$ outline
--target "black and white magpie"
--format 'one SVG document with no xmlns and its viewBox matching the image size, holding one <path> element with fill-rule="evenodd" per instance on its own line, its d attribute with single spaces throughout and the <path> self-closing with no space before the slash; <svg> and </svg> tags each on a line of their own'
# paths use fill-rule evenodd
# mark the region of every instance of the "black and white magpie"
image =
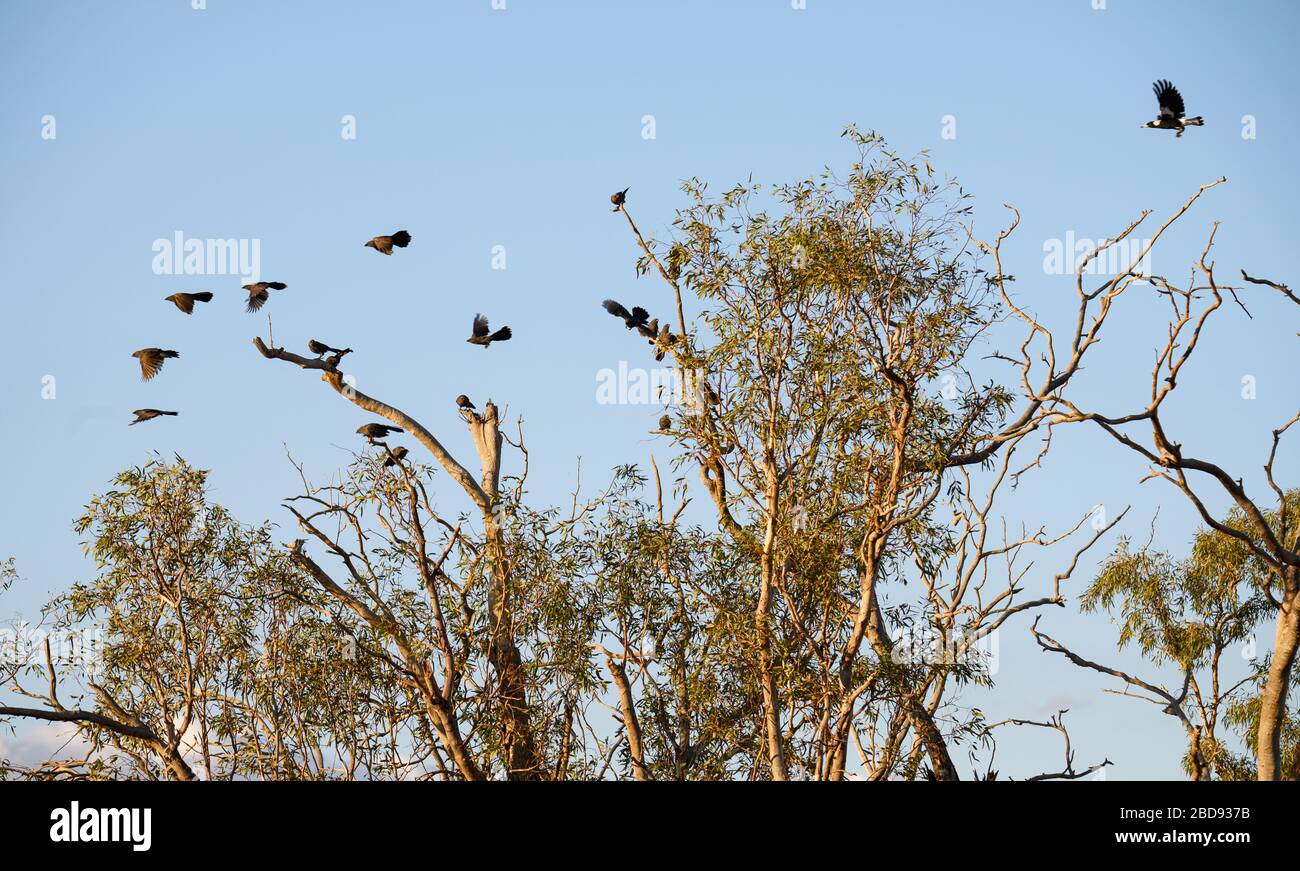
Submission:
<svg viewBox="0 0 1300 871">
<path fill-rule="evenodd" d="M 1183 99 L 1176 87 L 1167 80 L 1162 79 L 1153 83 L 1153 90 L 1158 100 L 1159 110 L 1157 119 L 1144 124 L 1142 128 L 1171 129 L 1176 130 L 1175 138 L 1181 137 L 1187 126 L 1203 126 L 1203 118 L 1199 116 L 1189 118 L 1184 116 L 1185 110 Z"/>
</svg>

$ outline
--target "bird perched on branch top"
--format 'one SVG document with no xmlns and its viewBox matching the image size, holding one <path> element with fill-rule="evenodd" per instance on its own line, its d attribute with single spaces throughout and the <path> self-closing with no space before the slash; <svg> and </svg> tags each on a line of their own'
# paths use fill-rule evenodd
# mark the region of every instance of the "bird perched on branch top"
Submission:
<svg viewBox="0 0 1300 871">
<path fill-rule="evenodd" d="M 355 432 L 371 440 L 383 438 L 394 432 L 400 433 L 405 431 L 395 426 L 376 423 L 369 423 L 358 428 Z"/>
<path fill-rule="evenodd" d="M 465 394 L 461 394 L 455 399 L 456 404 L 460 409 L 469 410 L 474 410 L 476 407 L 472 401 Z"/>
<path fill-rule="evenodd" d="M 1203 126 L 1203 120 L 1201 116 L 1189 118 L 1184 117 L 1185 108 L 1183 99 L 1178 90 L 1168 80 L 1159 80 L 1153 84 L 1153 90 L 1158 100 L 1159 112 L 1156 120 L 1144 124 L 1142 128 L 1172 129 L 1176 130 L 1175 138 L 1181 137 L 1187 126 Z"/>
<path fill-rule="evenodd" d="M 489 333 L 489 322 L 487 317 L 481 314 L 476 314 L 474 318 L 471 337 L 467 339 L 467 342 L 487 347 L 494 341 L 504 341 L 512 338 L 512 331 L 508 326 L 502 327 L 493 333 Z"/>
<path fill-rule="evenodd" d="M 178 412 L 147 408 L 145 409 L 139 409 L 134 411 L 135 419 L 127 425 L 133 425 L 153 419 L 160 416 L 178 416 Z"/>
<path fill-rule="evenodd" d="M 314 339 L 310 339 L 308 343 L 309 350 L 318 357 L 328 353 L 332 354 L 345 355 L 352 352 L 351 348 L 342 349 L 338 349 Z"/>
<path fill-rule="evenodd" d="M 383 254 L 391 256 L 394 246 L 404 248 L 408 246 L 412 238 L 408 231 L 400 230 L 389 236 L 377 236 L 365 243 L 363 247 L 371 247 Z"/>
<path fill-rule="evenodd" d="M 613 211 L 617 211 L 622 208 L 626 200 L 626 192 L 631 188 L 624 188 L 624 189 L 611 195 L 610 200 L 614 207 Z"/>
<path fill-rule="evenodd" d="M 246 311 L 250 313 L 258 311 L 269 298 L 269 290 L 282 290 L 287 288 L 287 284 L 280 282 L 260 282 L 244 285 L 243 289 L 247 290 L 249 294 Z"/>
<path fill-rule="evenodd" d="M 403 446 L 398 446 L 392 450 L 391 455 L 384 461 L 384 467 L 387 468 L 396 464 L 397 462 L 405 459 L 409 453 L 407 448 Z"/>
<path fill-rule="evenodd" d="M 634 307 L 630 313 L 623 305 L 612 299 L 607 299 L 602 302 L 603 308 L 611 315 L 622 319 L 629 330 L 645 327 L 649 319 L 648 311 L 638 306 Z"/>
<path fill-rule="evenodd" d="M 179 310 L 186 314 L 192 314 L 195 301 L 206 303 L 212 300 L 213 294 L 207 291 L 198 293 L 178 293 L 165 297 L 164 300 L 174 303 Z"/>
<path fill-rule="evenodd" d="M 177 358 L 181 355 L 176 351 L 157 348 L 145 348 L 132 353 L 140 363 L 142 374 L 142 380 L 150 380 L 156 376 L 161 369 L 166 359 Z"/>
</svg>

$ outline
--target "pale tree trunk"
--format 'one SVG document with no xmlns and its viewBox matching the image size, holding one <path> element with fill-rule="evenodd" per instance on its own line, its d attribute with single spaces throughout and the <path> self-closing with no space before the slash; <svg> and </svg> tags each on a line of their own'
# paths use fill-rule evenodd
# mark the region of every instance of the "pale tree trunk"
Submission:
<svg viewBox="0 0 1300 871">
<path fill-rule="evenodd" d="M 1261 696 L 1260 717 L 1257 739 L 1258 781 L 1281 780 L 1281 734 L 1286 712 L 1288 690 L 1300 640 L 1300 591 L 1296 583 L 1297 567 L 1289 567 L 1287 571 L 1288 580 L 1287 591 L 1282 600 L 1276 626 L 1272 660 Z"/>
</svg>

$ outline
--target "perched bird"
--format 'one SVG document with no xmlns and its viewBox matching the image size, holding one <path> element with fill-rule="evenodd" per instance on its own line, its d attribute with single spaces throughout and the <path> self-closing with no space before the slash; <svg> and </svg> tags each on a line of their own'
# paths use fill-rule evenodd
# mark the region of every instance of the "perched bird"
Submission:
<svg viewBox="0 0 1300 871">
<path fill-rule="evenodd" d="M 1156 120 L 1144 124 L 1142 128 L 1172 129 L 1176 130 L 1175 138 L 1181 137 L 1186 126 L 1203 126 L 1203 120 L 1201 116 L 1190 118 L 1184 117 L 1185 108 L 1183 99 L 1178 90 L 1168 80 L 1159 80 L 1153 84 L 1153 90 L 1158 100 L 1159 112 Z"/>
<path fill-rule="evenodd" d="M 179 412 L 148 408 L 144 409 L 134 410 L 135 420 L 131 421 L 128 425 L 133 425 L 156 418 L 160 416 L 177 416 Z"/>
<path fill-rule="evenodd" d="M 622 208 L 626 200 L 626 192 L 631 188 L 626 188 L 621 191 L 611 195 L 610 200 L 614 207 L 613 211 L 617 211 Z"/>
<path fill-rule="evenodd" d="M 655 357 L 656 361 L 662 361 L 670 347 L 676 343 L 678 337 L 672 334 L 669 324 L 664 324 L 662 328 L 653 340 L 651 340 L 651 344 L 655 346 Z"/>
<path fill-rule="evenodd" d="M 142 380 L 150 380 L 156 376 L 161 369 L 166 359 L 177 358 L 181 355 L 176 351 L 157 348 L 145 348 L 132 353 L 140 363 L 142 374 Z"/>
<path fill-rule="evenodd" d="M 472 335 L 467 342 L 488 347 L 493 341 L 504 341 L 512 338 L 512 330 L 507 326 L 503 327 L 493 333 L 489 333 L 489 322 L 487 317 L 481 314 L 476 314 L 473 322 Z"/>
<path fill-rule="evenodd" d="M 338 349 L 314 339 L 310 339 L 308 343 L 308 347 L 311 352 L 319 357 L 328 353 L 337 354 L 341 356 L 352 352 L 351 348 L 343 349 Z"/>
<path fill-rule="evenodd" d="M 387 458 L 384 463 L 384 467 L 387 468 L 397 464 L 397 462 L 406 458 L 408 454 L 408 449 L 403 446 L 398 446 L 391 451 L 392 455 Z"/>
<path fill-rule="evenodd" d="M 603 308 L 611 315 L 622 319 L 629 330 L 645 327 L 649 319 L 648 311 L 638 306 L 633 308 L 630 313 L 623 305 L 612 299 L 607 299 L 602 302 Z"/>
<path fill-rule="evenodd" d="M 659 331 L 659 323 L 657 318 L 650 320 L 648 324 L 638 326 L 637 329 L 640 334 L 648 339 L 649 344 L 654 344 Z"/>
<path fill-rule="evenodd" d="M 192 314 L 195 301 L 206 303 L 212 300 L 213 294 L 207 291 L 198 293 L 176 293 L 164 298 L 165 300 L 174 303 L 179 310 L 186 314 Z"/>
<path fill-rule="evenodd" d="M 282 290 L 287 288 L 287 284 L 280 282 L 260 282 L 252 284 L 244 285 L 243 289 L 247 290 L 249 294 L 246 310 L 251 313 L 259 310 L 269 297 L 269 290 Z"/>
<path fill-rule="evenodd" d="M 355 431 L 359 434 L 371 440 L 383 438 L 394 432 L 405 432 L 400 428 L 395 426 L 376 423 L 369 423 L 360 427 Z"/>
<path fill-rule="evenodd" d="M 661 416 L 658 423 L 658 427 L 660 431 L 667 431 L 671 430 L 672 420 L 669 415 L 666 414 Z"/>
<path fill-rule="evenodd" d="M 474 410 L 476 407 L 472 401 L 465 395 L 461 394 L 455 400 L 456 404 L 460 409 L 467 410 Z"/>
<path fill-rule="evenodd" d="M 396 232 L 389 236 L 377 236 L 366 242 L 363 247 L 372 247 L 380 253 L 391 256 L 394 246 L 405 249 L 410 243 L 412 238 L 408 231 L 402 230 Z"/>
<path fill-rule="evenodd" d="M 324 358 L 323 362 L 331 367 L 337 367 L 341 362 L 344 356 L 352 352 L 352 348 L 339 350 L 337 351 L 330 356 Z"/>
</svg>

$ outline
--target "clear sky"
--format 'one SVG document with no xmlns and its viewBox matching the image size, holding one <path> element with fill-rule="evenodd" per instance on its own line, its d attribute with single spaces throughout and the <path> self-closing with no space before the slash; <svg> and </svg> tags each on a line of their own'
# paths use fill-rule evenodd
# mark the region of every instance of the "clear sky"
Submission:
<svg viewBox="0 0 1300 871">
<path fill-rule="evenodd" d="M 458 393 L 492 398 L 526 422 L 535 501 L 563 501 L 579 456 L 593 486 L 617 463 L 648 461 L 657 407 L 597 404 L 597 373 L 634 353 L 597 303 L 606 296 L 663 306 L 662 286 L 635 278 L 635 245 L 607 197 L 624 186 L 642 231 L 662 236 L 684 200 L 679 181 L 697 175 L 718 189 L 740 180 L 787 182 L 854 159 L 839 133 L 847 122 L 879 131 L 903 155 L 927 148 L 935 165 L 975 195 L 977 235 L 992 238 L 1011 202 L 1025 217 L 1006 253 L 1020 299 L 1058 327 L 1070 327 L 1073 278 L 1043 274 L 1045 240 L 1113 235 L 1147 207 L 1161 220 L 1202 183 L 1227 176 L 1157 249 L 1155 271 L 1183 278 L 1214 220 L 1222 220 L 1215 257 L 1225 278 L 1241 268 L 1293 284 L 1300 131 L 1294 40 L 1300 15 L 1294 2 L 1043 2 L 836 2 L 608 2 L 386 2 L 210 0 L 198 11 L 186 0 L 2 3 L 0 8 L 0 256 L 5 270 L 0 558 L 15 556 L 24 582 L 0 602 L 0 618 L 35 614 L 48 593 L 88 575 L 71 521 L 116 471 L 160 450 L 213 470 L 213 495 L 248 523 L 273 518 L 294 538 L 279 501 L 297 490 L 286 446 L 319 478 L 344 465 L 365 416 L 302 370 L 261 359 L 249 343 L 273 316 L 276 343 L 299 348 L 312 337 L 358 349 L 348 366 L 362 388 L 415 414 L 463 458 L 473 450 L 451 402 Z M 1296 409 L 1296 317 L 1249 290 L 1255 321 L 1234 309 L 1219 316 L 1171 416 L 1186 448 L 1228 463 L 1257 494 L 1270 431 Z M 1101 693 L 1110 683 L 1036 651 L 1022 621 L 1003 632 L 998 693 L 978 701 L 990 716 L 1044 716 L 1068 706 L 1079 764 L 1110 757 L 1109 777 L 1176 777 L 1183 735 L 1154 705 Z M 1022 487 L 1008 511 L 1060 526 L 1097 504 L 1135 507 L 1125 531 L 1141 537 L 1159 506 L 1161 544 L 1182 551 L 1196 528 L 1186 500 L 1161 483 L 1137 484 L 1143 465 L 1091 432 L 1062 436 L 1044 473 Z M 1139 399 L 1165 325 L 1160 305 L 1133 295 L 1083 382 L 1088 394 L 1127 410 Z M 289 283 L 258 316 L 245 314 L 237 276 L 156 276 L 153 243 L 184 236 L 260 240 L 262 278 Z M 1083 653 L 1131 668 L 1104 616 L 1080 617 L 1073 607 L 1048 613 L 1043 628 Z M 1183 136 L 1138 128 L 1156 113 L 1150 83 L 1171 78 L 1206 125 Z M 1056 737 L 1023 734 L 1003 746 L 1002 768 L 1021 776 L 1059 763 Z M 515 340 L 485 351 L 464 342 L 475 310 L 515 329 Z M 181 350 L 157 380 L 143 384 L 130 351 L 151 345 Z M 388 259 L 360 246 L 372 234 L 410 229 L 414 244 Z M 187 319 L 161 297 L 210 289 L 216 300 Z M 132 408 L 178 408 L 182 416 L 127 428 Z M 1278 462 L 1281 481 L 1297 482 L 1295 450 Z M 1061 566 L 1043 562 L 1029 577 L 1044 586 Z M 1240 398 L 1244 375 L 1257 378 L 1257 399 Z M 491 268 L 496 245 L 506 247 L 506 269 Z M 356 118 L 356 139 L 343 138 L 343 116 Z M 1245 115 L 1254 116 L 1256 138 L 1242 138 Z M 654 115 L 655 138 L 643 138 L 645 116 Z M 944 138 L 945 115 L 955 119 L 956 138 Z"/>
</svg>

